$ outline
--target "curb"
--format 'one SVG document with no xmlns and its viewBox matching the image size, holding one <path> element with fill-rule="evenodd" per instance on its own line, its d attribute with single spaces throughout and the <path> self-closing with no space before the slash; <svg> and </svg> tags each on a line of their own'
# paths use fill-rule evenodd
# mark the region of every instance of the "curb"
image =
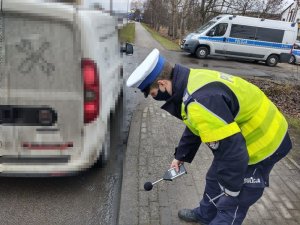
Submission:
<svg viewBox="0 0 300 225">
<path fill-rule="evenodd" d="M 132 116 L 132 120 L 130 125 L 127 146 L 124 159 L 123 168 L 123 175 L 121 191 L 121 196 L 119 214 L 119 219 L 118 224 L 123 225 L 138 225 L 138 194 L 137 196 L 139 186 L 138 179 L 138 152 L 140 143 L 140 128 L 142 116 L 141 104 L 139 104 L 134 112 Z"/>
</svg>

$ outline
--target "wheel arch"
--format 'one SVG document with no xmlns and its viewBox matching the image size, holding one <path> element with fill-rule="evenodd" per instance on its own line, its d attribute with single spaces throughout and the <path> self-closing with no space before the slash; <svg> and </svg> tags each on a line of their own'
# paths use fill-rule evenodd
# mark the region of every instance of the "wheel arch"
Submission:
<svg viewBox="0 0 300 225">
<path fill-rule="evenodd" d="M 269 54 L 266 60 L 267 65 L 270 66 L 272 66 L 268 64 L 268 59 L 272 56 L 277 56 L 278 59 L 275 65 L 273 66 L 276 66 L 280 61 L 280 54 L 276 53 L 273 53 Z"/>
<path fill-rule="evenodd" d="M 201 47 L 206 47 L 207 48 L 209 52 L 207 53 L 210 54 L 211 52 L 211 47 L 207 44 L 198 44 L 194 51 L 194 55 L 195 54 L 198 48 Z"/>
</svg>

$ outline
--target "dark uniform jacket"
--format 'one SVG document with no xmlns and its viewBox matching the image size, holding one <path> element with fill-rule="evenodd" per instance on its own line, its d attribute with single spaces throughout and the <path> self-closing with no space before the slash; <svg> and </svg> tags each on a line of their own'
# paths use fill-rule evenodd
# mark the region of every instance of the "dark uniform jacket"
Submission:
<svg viewBox="0 0 300 225">
<path fill-rule="evenodd" d="M 218 182 L 223 186 L 233 191 L 239 191 L 243 183 L 244 176 L 243 175 L 246 171 L 248 164 L 248 153 L 246 147 L 245 141 L 241 133 L 237 133 L 216 143 L 206 143 L 212 151 L 214 155 L 214 162 L 218 164 L 217 168 Z M 229 123 L 232 121 L 238 111 L 239 107 L 236 97 L 229 88 L 221 84 L 212 83 L 212 85 L 207 85 L 194 93 L 193 94 L 193 98 L 205 106 L 209 110 Z M 172 80 L 172 89 L 173 93 L 171 98 L 161 107 L 180 120 L 181 118 L 181 110 L 182 100 L 187 84 L 190 71 L 189 69 L 179 65 L 174 66 Z M 191 163 L 201 143 L 200 137 L 195 135 L 186 127 L 174 154 L 176 159 L 185 162 Z M 230 111 L 222 110 L 225 106 L 230 109 Z M 218 97 L 216 99 L 216 93 Z M 204 99 L 203 96 L 207 96 Z"/>
</svg>

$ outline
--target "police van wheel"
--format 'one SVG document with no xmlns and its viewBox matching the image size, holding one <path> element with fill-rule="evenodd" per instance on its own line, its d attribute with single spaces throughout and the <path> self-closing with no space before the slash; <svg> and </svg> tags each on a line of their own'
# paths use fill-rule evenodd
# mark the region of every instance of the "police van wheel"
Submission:
<svg viewBox="0 0 300 225">
<path fill-rule="evenodd" d="M 295 56 L 292 55 L 289 60 L 290 65 L 291 64 L 295 64 L 296 60 Z"/>
<path fill-rule="evenodd" d="M 209 52 L 208 48 L 204 47 L 198 47 L 195 53 L 195 55 L 198 57 L 196 58 L 203 59 L 207 58 L 207 56 L 209 53 Z"/>
<path fill-rule="evenodd" d="M 279 57 L 276 55 L 271 55 L 267 58 L 266 63 L 267 65 L 272 67 L 276 66 L 279 60 Z"/>
</svg>

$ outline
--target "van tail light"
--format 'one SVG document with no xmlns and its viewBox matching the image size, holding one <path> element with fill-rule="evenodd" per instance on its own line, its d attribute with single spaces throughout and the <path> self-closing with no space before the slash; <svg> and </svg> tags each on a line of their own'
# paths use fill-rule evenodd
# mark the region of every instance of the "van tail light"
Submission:
<svg viewBox="0 0 300 225">
<path fill-rule="evenodd" d="M 97 66 L 92 60 L 88 59 L 84 59 L 83 58 L 81 68 L 82 66 L 82 72 L 84 84 L 84 123 L 89 123 L 93 121 L 99 116 L 100 106 L 100 97 L 99 90 L 100 92 L 99 78 L 98 73 Z"/>
</svg>

